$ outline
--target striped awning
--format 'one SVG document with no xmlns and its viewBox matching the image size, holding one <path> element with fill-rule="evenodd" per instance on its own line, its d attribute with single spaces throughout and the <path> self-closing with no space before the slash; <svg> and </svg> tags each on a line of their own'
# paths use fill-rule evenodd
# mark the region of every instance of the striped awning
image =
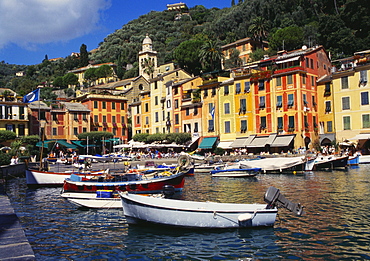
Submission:
<svg viewBox="0 0 370 261">
<path fill-rule="evenodd" d="M 266 146 L 268 139 L 269 141 L 269 136 L 262 136 L 258 137 L 259 136 L 255 137 L 251 143 L 246 147 L 249 148 L 261 148 L 265 147 L 265 144 Z"/>
<path fill-rule="evenodd" d="M 293 140 L 295 136 L 296 135 L 285 135 L 283 136 L 277 136 L 274 141 L 271 145 L 271 147 L 288 147 Z"/>
</svg>

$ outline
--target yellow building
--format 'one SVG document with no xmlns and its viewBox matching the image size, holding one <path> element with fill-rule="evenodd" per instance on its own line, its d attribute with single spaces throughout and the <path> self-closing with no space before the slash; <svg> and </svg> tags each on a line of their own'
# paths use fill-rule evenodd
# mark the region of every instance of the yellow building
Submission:
<svg viewBox="0 0 370 261">
<path fill-rule="evenodd" d="M 171 132 L 172 126 L 174 122 L 173 106 L 172 91 L 172 85 L 182 81 L 186 79 L 190 79 L 192 77 L 182 69 L 175 69 L 175 70 L 164 73 L 150 80 L 150 86 L 151 106 L 150 110 L 152 119 L 151 130 L 150 134 L 159 133 L 167 133 Z"/>
<path fill-rule="evenodd" d="M 92 86 L 109 83 L 110 82 L 117 81 L 117 77 L 115 73 L 115 69 L 116 65 L 113 63 L 104 63 L 100 64 L 90 65 L 73 70 L 69 71 L 70 72 L 75 74 L 78 78 L 79 85 L 83 87 L 84 86 Z M 91 82 L 86 79 L 85 78 L 85 73 L 88 69 L 93 68 L 97 69 L 98 68 L 103 65 L 109 65 L 112 69 L 112 75 L 106 78 L 99 78 L 94 81 Z"/>
<path fill-rule="evenodd" d="M 202 84 L 199 87 L 201 91 L 202 107 L 202 133 L 203 138 L 198 148 L 205 149 L 210 149 L 215 146 L 220 137 L 221 133 L 224 134 L 229 134 L 231 131 L 231 121 L 226 122 L 224 116 L 222 119 L 219 114 L 223 112 L 222 105 L 219 101 L 220 84 L 228 78 L 210 74 L 206 74 L 202 76 L 203 80 Z"/>
<path fill-rule="evenodd" d="M 336 129 L 334 118 L 335 114 L 334 109 L 334 96 L 332 80 L 331 74 L 327 76 L 325 76 L 318 80 L 318 89 L 317 93 L 318 99 L 318 116 L 319 124 L 318 128 L 319 140 L 320 146 L 331 145 L 336 139 Z"/>
<path fill-rule="evenodd" d="M 249 61 L 250 55 L 257 47 L 261 48 L 261 43 L 252 39 L 248 37 L 236 41 L 232 43 L 225 45 L 221 47 L 224 55 L 225 60 L 229 59 L 233 52 L 235 50 L 239 51 L 239 57 L 242 61 L 244 65 L 248 63 Z M 266 50 L 268 49 L 268 43 L 264 41 L 262 44 L 263 45 L 263 49 Z"/>
<path fill-rule="evenodd" d="M 366 54 L 366 56 L 362 55 L 341 60 L 340 63 L 341 65 L 338 71 L 334 72 L 332 76 L 333 88 L 333 93 L 335 121 L 335 126 L 337 142 L 348 140 L 358 141 L 356 140 L 367 140 L 370 136 L 365 134 L 369 133 L 370 133 L 370 109 L 369 96 L 370 86 L 367 81 L 370 64 L 368 60 L 369 54 Z M 364 138 L 360 139 L 360 134 L 364 134 Z"/>
<path fill-rule="evenodd" d="M 181 3 L 167 4 L 167 10 L 170 11 L 174 11 L 172 10 L 179 11 L 183 9 L 187 9 L 187 5 L 185 3 L 179 2 Z"/>
</svg>

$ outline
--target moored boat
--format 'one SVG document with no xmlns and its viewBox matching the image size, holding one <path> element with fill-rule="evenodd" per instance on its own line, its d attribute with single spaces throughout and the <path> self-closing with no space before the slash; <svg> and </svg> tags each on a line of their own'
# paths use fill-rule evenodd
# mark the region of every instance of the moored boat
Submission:
<svg viewBox="0 0 370 261">
<path fill-rule="evenodd" d="M 120 175 L 109 175 L 105 177 L 86 179 L 73 175 L 69 178 L 65 179 L 63 187 L 63 192 L 94 193 L 98 190 L 109 190 L 113 191 L 117 190 L 122 191 L 128 191 L 132 193 L 160 193 L 164 185 L 170 185 L 174 186 L 176 191 L 181 191 L 184 185 L 184 177 L 187 173 L 186 171 L 182 171 L 174 173 L 168 171 L 164 171 L 159 173 L 153 173 L 145 174 L 141 172 L 128 173 Z"/>
<path fill-rule="evenodd" d="M 241 168 L 224 168 L 226 169 L 218 168 L 220 169 L 215 169 L 210 171 L 212 177 L 235 177 L 233 178 L 242 177 L 254 177 L 261 172 L 261 168 L 251 168 L 247 169 Z"/>
<path fill-rule="evenodd" d="M 303 172 L 307 170 L 306 168 L 307 158 L 302 156 L 303 157 L 275 157 L 259 159 L 247 161 L 241 161 L 240 164 L 241 168 L 261 168 L 261 173 L 290 173 Z"/>
<path fill-rule="evenodd" d="M 67 192 L 61 194 L 62 197 L 66 199 L 73 204 L 82 207 L 92 208 L 105 209 L 113 209 L 122 208 L 122 203 L 120 198 L 116 192 L 111 190 L 99 190 L 94 193 Z"/>
<path fill-rule="evenodd" d="M 348 160 L 349 156 L 348 155 L 344 156 L 339 156 L 331 155 L 325 156 L 321 155 L 323 156 L 317 156 L 317 158 L 315 160 L 314 170 L 325 170 L 342 169 L 346 169 L 348 164 Z"/>
<path fill-rule="evenodd" d="M 30 169 L 26 169 L 26 179 L 27 185 L 32 186 L 54 186 L 63 185 L 65 179 L 68 178 L 73 174 L 82 177 L 86 178 L 90 178 L 99 177 L 109 172 L 109 169 L 104 170 L 90 171 L 73 171 L 59 172 L 43 171 Z"/>
<path fill-rule="evenodd" d="M 360 157 L 360 155 L 356 153 L 354 154 L 356 155 L 349 156 L 347 164 L 350 166 L 355 166 L 359 165 Z"/>
<path fill-rule="evenodd" d="M 284 207 L 298 215 L 304 214 L 303 207 L 299 204 L 295 204 L 286 199 L 276 188 L 270 187 L 265 194 L 264 200 L 268 204 L 243 204 L 187 201 L 181 200 L 169 199 L 161 197 L 151 197 L 119 192 L 122 200 L 123 212 L 127 221 L 130 225 L 134 224 L 176 226 L 174 227 L 204 229 L 227 228 L 259 227 L 270 226 L 274 225 L 279 208 Z"/>
<path fill-rule="evenodd" d="M 217 167 L 221 167 L 225 165 L 223 164 L 197 164 L 195 165 L 194 166 L 194 172 L 197 173 L 210 173 L 210 171 L 216 169 Z"/>
<path fill-rule="evenodd" d="M 360 154 L 359 160 L 359 164 L 370 164 L 370 155 L 364 155 Z"/>
</svg>

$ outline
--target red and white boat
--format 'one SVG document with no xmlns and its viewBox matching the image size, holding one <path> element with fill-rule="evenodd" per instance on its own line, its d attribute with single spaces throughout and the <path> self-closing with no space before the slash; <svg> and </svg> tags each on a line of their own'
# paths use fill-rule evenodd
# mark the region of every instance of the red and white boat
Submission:
<svg viewBox="0 0 370 261">
<path fill-rule="evenodd" d="M 81 177 L 88 178 L 99 177 L 109 172 L 109 169 L 105 170 L 90 171 L 80 172 L 79 171 L 73 172 L 69 171 L 65 172 L 56 172 L 44 171 L 28 169 L 26 171 L 26 179 L 27 185 L 32 186 L 42 185 L 45 186 L 54 186 L 63 185 L 65 179 L 70 177 L 72 173 L 73 174 Z"/>
<path fill-rule="evenodd" d="M 170 185 L 174 187 L 175 192 L 181 192 L 184 186 L 185 179 L 184 178 L 188 171 L 182 171 L 173 173 L 168 171 L 158 173 L 145 175 L 138 173 L 133 173 L 122 175 L 113 176 L 109 180 L 108 176 L 105 180 L 93 179 L 86 179 L 73 175 L 64 181 L 63 190 L 61 196 L 73 204 L 81 207 L 96 208 L 122 208 L 122 204 L 118 195 L 117 191 L 126 191 L 132 193 L 143 194 L 156 193 L 160 193 L 165 185 Z"/>
</svg>

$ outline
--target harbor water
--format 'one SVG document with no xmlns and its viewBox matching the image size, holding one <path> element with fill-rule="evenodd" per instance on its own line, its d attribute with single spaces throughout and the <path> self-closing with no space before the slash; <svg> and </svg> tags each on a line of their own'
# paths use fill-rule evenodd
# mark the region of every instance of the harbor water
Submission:
<svg viewBox="0 0 370 261">
<path fill-rule="evenodd" d="M 129 226 L 124 218 L 122 210 L 91 210 L 78 208 L 60 197 L 61 188 L 48 188 L 28 189 L 23 178 L 10 181 L 7 192 L 36 256 L 37 260 L 264 260 L 370 260 L 370 164 L 350 168 L 346 171 L 310 172 L 295 175 L 289 174 L 270 175 L 262 174 L 254 178 L 235 179 L 231 178 L 213 178 L 208 174 L 197 174 L 187 177 L 182 197 L 187 200 L 244 203 L 263 203 L 263 196 L 269 185 L 278 188 L 285 197 L 294 202 L 299 202 L 305 206 L 306 215 L 299 217 L 281 208 L 274 227 L 257 229 L 198 230 L 190 230 L 171 228 Z"/>
</svg>

